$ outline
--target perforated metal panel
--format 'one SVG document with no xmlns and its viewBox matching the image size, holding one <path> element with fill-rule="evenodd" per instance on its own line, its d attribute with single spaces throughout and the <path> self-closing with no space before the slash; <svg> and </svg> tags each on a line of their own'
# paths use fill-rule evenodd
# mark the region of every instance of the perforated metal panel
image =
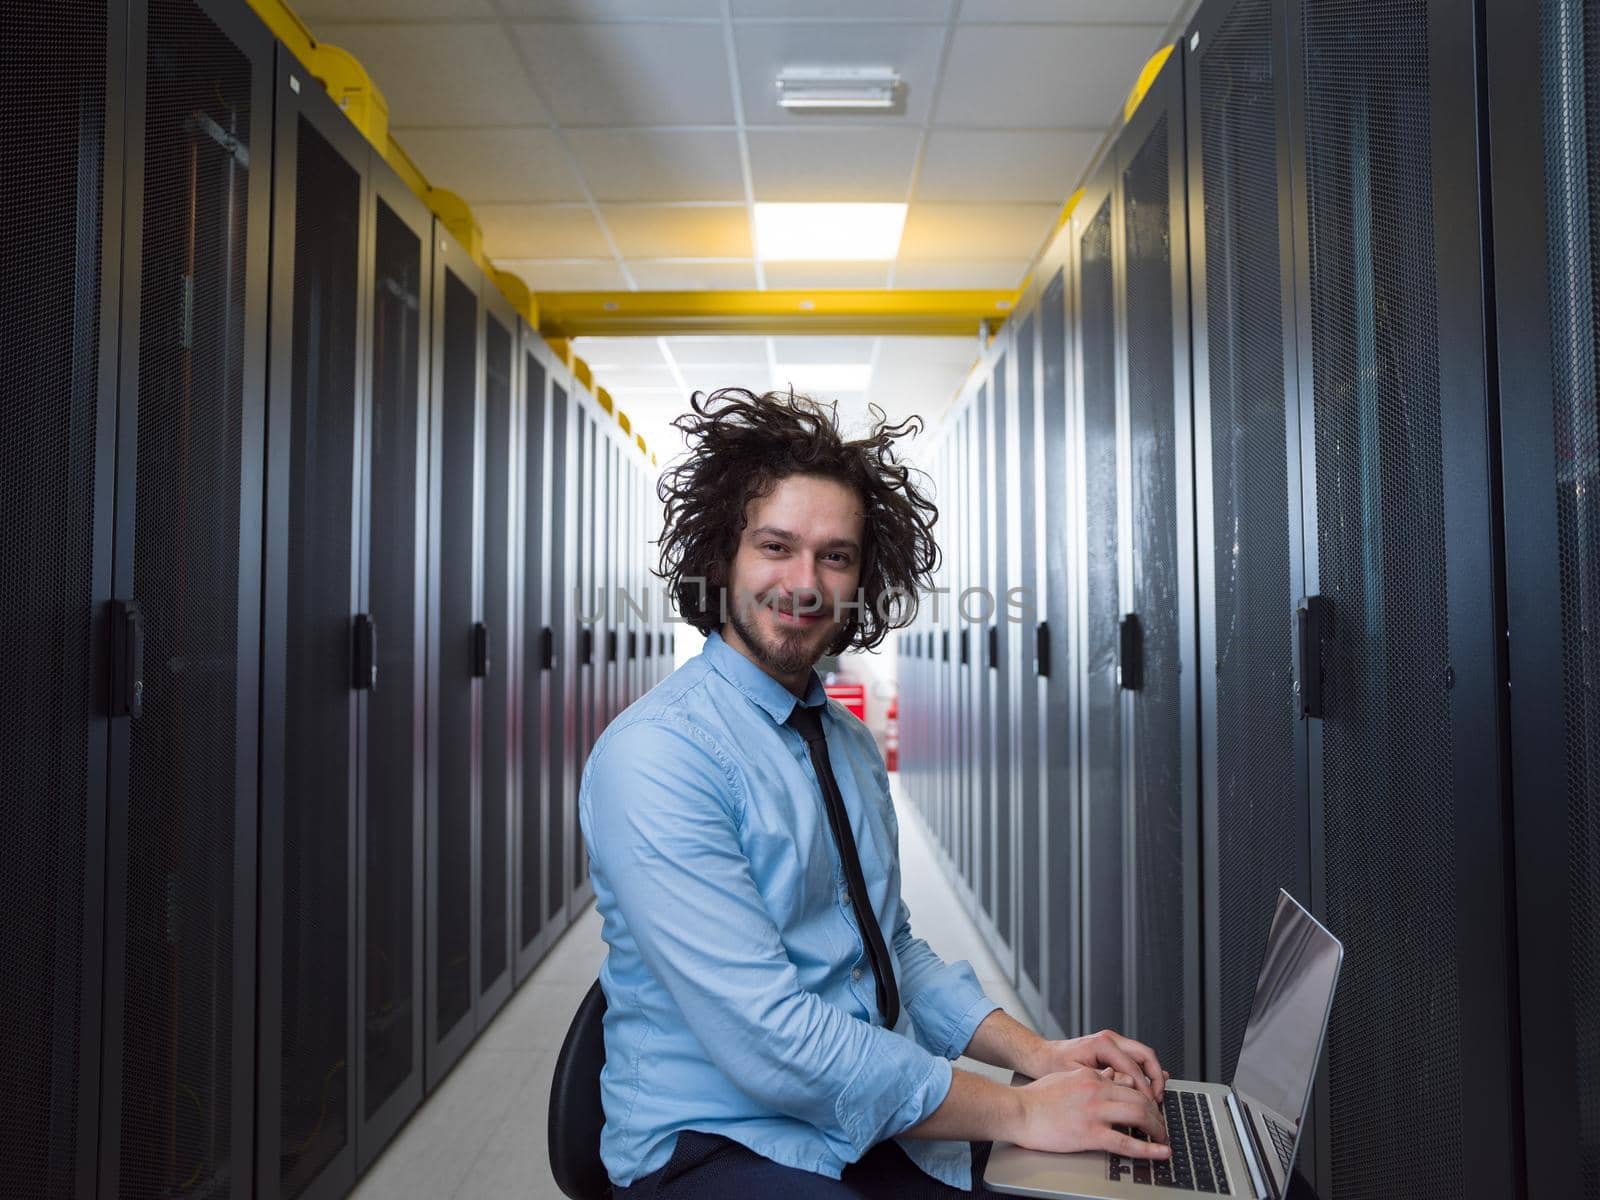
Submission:
<svg viewBox="0 0 1600 1200">
<path fill-rule="evenodd" d="M 1107 198 L 1080 238 L 1081 351 L 1084 494 L 1084 703 L 1085 905 L 1084 952 L 1088 1027 L 1124 1025 L 1122 886 L 1123 833 L 1120 698 L 1117 682 L 1117 638 L 1119 617 L 1115 303 L 1113 286 L 1111 198 Z"/>
<path fill-rule="evenodd" d="M 420 1000 L 415 993 L 414 896 L 422 880 L 414 878 L 416 782 L 421 746 L 418 736 L 417 683 L 422 664 L 416 637 L 418 610 L 419 373 L 424 243 L 381 199 L 376 204 L 369 559 L 368 606 L 378 630 L 378 687 L 367 700 L 365 932 L 361 969 L 365 971 L 365 1116 L 370 1119 L 416 1069 L 413 1040 Z"/>
<path fill-rule="evenodd" d="M 474 458 L 476 437 L 477 298 L 473 289 L 448 270 L 444 275 L 442 358 L 443 392 L 435 401 L 442 405 L 442 466 L 438 724 L 437 821 L 431 832 L 437 843 L 436 984 L 436 1033 L 441 1038 L 472 1011 L 473 796 L 472 783 L 475 742 L 472 704 Z"/>
<path fill-rule="evenodd" d="M 1180 594 L 1174 372 L 1174 338 L 1170 194 L 1169 113 L 1163 112 L 1123 173 L 1128 369 L 1128 434 L 1131 470 L 1132 580 L 1131 611 L 1137 613 L 1143 635 L 1143 685 L 1133 697 L 1131 825 L 1135 860 L 1133 945 L 1136 997 L 1132 1028 L 1166 1062 L 1186 1062 L 1184 906 L 1180 887 L 1185 863 L 1181 652 L 1179 641 Z"/>
<path fill-rule="evenodd" d="M 80 1109 L 97 1099 L 80 1091 L 85 1057 L 94 1054 L 93 1030 L 81 1029 L 86 964 L 96 940 L 84 920 L 91 814 L 104 806 L 90 795 L 91 628 L 95 578 L 96 441 L 99 430 L 102 237 L 107 232 L 101 206 L 105 161 L 107 5 L 91 2 L 71 5 L 11 4 L 0 8 L 0 178 L 28 182 L 0 189 L 0 227 L 8 264 L 0 276 L 0 362 L 5 363 L 7 400 L 0 410 L 0 617 L 7 631 L 7 673 L 12 683 L 0 697 L 0 761 L 10 796 L 0 819 L 0 909 L 7 915 L 0 943 L 0 1115 L 7 1187 L 33 1197 L 71 1196 L 81 1144 L 94 1136 L 80 1124 Z"/>
<path fill-rule="evenodd" d="M 351 591 L 357 336 L 356 311 L 361 177 L 303 116 L 297 130 L 290 417 L 284 763 L 282 917 L 279 1177 L 284 1197 L 298 1195 L 348 1142 L 350 949 L 351 671 Z"/>
<path fill-rule="evenodd" d="M 1012 705 L 1015 682 L 1011 668 L 1009 650 L 1014 628 L 1007 622 L 1006 591 L 1011 585 L 1012 565 L 1008 552 L 1009 493 L 1014 486 L 1010 476 L 1014 466 L 1008 455 L 1007 429 L 1009 420 L 1007 360 L 1004 354 L 996 360 L 990 397 L 993 417 L 989 483 L 984 495 L 992 514 L 993 573 L 987 582 L 994 610 L 993 620 L 996 667 L 989 671 L 992 739 L 990 750 L 993 764 L 994 866 L 995 923 L 1002 942 L 1012 941 L 1013 833 L 1015 798 L 1013 788 Z"/>
<path fill-rule="evenodd" d="M 1460 1107 L 1416 1104 L 1417 1095 L 1461 1095 L 1460 999 L 1449 669 L 1430 98 L 1429 8 L 1425 0 L 1306 0 L 1303 10 L 1306 199 L 1308 210 L 1319 589 L 1331 601 L 1334 629 L 1324 648 L 1325 706 L 1320 777 L 1326 920 L 1345 942 L 1346 958 L 1328 1040 L 1332 1178 L 1340 1200 L 1408 1194 L 1456 1195 L 1462 1188 Z"/>
<path fill-rule="evenodd" d="M 1580 0 L 1547 0 L 1542 6 L 1541 48 L 1544 95 L 1549 260 L 1561 626 L 1563 654 L 1561 689 L 1566 774 L 1567 858 L 1571 933 L 1570 962 L 1578 1116 L 1578 1173 L 1586 1200 L 1600 1199 L 1600 699 L 1595 695 L 1600 676 L 1600 479 L 1600 414 L 1596 405 L 1600 332 L 1600 231 L 1595 224 L 1600 215 L 1600 6 Z"/>
<path fill-rule="evenodd" d="M 1018 935 L 1021 970 L 1033 986 L 1042 988 L 1042 884 L 1049 860 L 1041 857 L 1045 794 L 1040 771 L 1039 705 L 1040 691 L 1034 656 L 1036 624 L 1043 616 L 1044 598 L 1038 588 L 1036 480 L 1035 460 L 1039 437 L 1034 381 L 1036 318 L 1030 315 L 1019 328 L 1016 343 L 1018 382 L 1017 395 L 1018 491 L 1020 499 L 1020 558 L 1013 585 L 1027 588 L 1028 607 L 1011 631 L 1019 644 L 1020 746 L 1019 882 L 1020 908 Z"/>
<path fill-rule="evenodd" d="M 976 505 L 976 524 L 973 541 L 975 562 L 968 585 L 979 590 L 973 597 L 972 613 L 985 619 L 970 623 L 971 661 L 977 687 L 978 701 L 975 717 L 976 755 L 976 857 L 972 877 L 982 910 L 994 916 L 995 840 L 995 721 L 996 689 L 988 647 L 989 626 L 995 619 L 982 596 L 993 597 L 995 581 L 992 571 L 993 519 L 993 492 L 991 386 L 980 387 L 975 406 L 977 458 L 973 477 Z"/>
<path fill-rule="evenodd" d="M 136 488 L 132 576 L 146 618 L 144 712 L 130 727 L 126 895 L 112 899 L 126 914 L 119 1186 L 126 1195 L 174 1195 L 199 1189 L 217 1197 L 232 1193 L 235 834 L 239 740 L 257 733 L 237 726 L 241 469 L 247 224 L 250 220 L 246 156 L 271 152 L 250 142 L 252 64 L 209 19 L 186 0 L 151 0 L 148 11 L 137 423 Z"/>
<path fill-rule="evenodd" d="M 545 873 L 545 815 L 541 807 L 550 750 L 549 671 L 542 666 L 543 627 L 551 623 L 543 590 L 551 573 L 552 544 L 546 532 L 547 510 L 557 502 L 549 490 L 552 474 L 546 458 L 547 405 L 545 368 L 533 353 L 523 356 L 522 380 L 525 408 L 525 455 L 523 533 L 524 611 L 522 728 L 521 863 L 519 897 L 522 947 L 528 946 L 540 931 L 544 920 L 543 897 Z"/>
<path fill-rule="evenodd" d="M 1211 717 L 1215 728 L 1214 796 L 1216 860 L 1218 958 L 1213 989 L 1221 1034 L 1219 1078 L 1231 1078 L 1247 1024 L 1277 889 L 1291 884 L 1295 865 L 1306 857 L 1305 828 L 1295 801 L 1302 789 L 1296 774 L 1289 507 L 1275 110 L 1272 14 L 1270 0 L 1239 0 L 1210 40 L 1199 68 L 1211 469 L 1213 592 L 1216 685 Z"/>
<path fill-rule="evenodd" d="M 1070 702 L 1072 677 L 1079 662 L 1070 632 L 1068 595 L 1078 580 L 1070 553 L 1072 538 L 1068 520 L 1068 493 L 1077 476 L 1077 457 L 1068 450 L 1069 421 L 1066 330 L 1066 274 L 1064 270 L 1046 288 L 1040 304 L 1040 349 L 1043 371 L 1041 406 L 1044 457 L 1045 615 L 1048 626 L 1051 669 L 1046 688 L 1044 746 L 1046 769 L 1044 785 L 1048 803 L 1046 894 L 1049 907 L 1046 1006 L 1063 1032 L 1077 1030 L 1080 935 L 1079 874 L 1076 857 L 1078 820 L 1074 715 Z"/>
<path fill-rule="evenodd" d="M 552 382 L 550 503 L 551 507 L 551 566 L 552 628 L 557 642 L 559 690 L 552 685 L 550 741 L 551 752 L 546 764 L 546 787 L 545 832 L 547 913 L 560 913 L 566 901 L 565 866 L 565 836 L 569 798 L 567 780 L 571 765 L 567 760 L 573 744 L 575 658 L 569 650 L 574 644 L 572 629 L 574 622 L 570 593 L 574 582 L 568 570 L 567 551 L 573 517 L 574 491 L 571 481 L 571 449 L 574 423 L 568 393 L 560 384 Z"/>
<path fill-rule="evenodd" d="M 484 621 L 490 632 L 490 674 L 483 686 L 482 717 L 482 809 L 480 841 L 481 959 L 480 992 L 502 977 L 508 967 L 510 882 L 508 878 L 510 831 L 507 724 L 511 681 L 508 546 L 510 508 L 511 400 L 513 349 L 511 333 L 491 314 L 485 321 L 486 472 L 484 506 Z"/>
</svg>

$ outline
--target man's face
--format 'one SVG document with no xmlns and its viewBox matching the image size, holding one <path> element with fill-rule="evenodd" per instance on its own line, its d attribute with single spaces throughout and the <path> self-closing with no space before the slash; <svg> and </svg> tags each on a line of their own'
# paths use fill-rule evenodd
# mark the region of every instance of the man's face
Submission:
<svg viewBox="0 0 1600 1200">
<path fill-rule="evenodd" d="M 829 647 L 854 610 L 842 606 L 855 600 L 860 577 L 865 518 L 860 497 L 854 490 L 834 480 L 797 474 L 781 480 L 766 497 L 750 502 L 746 526 L 729 569 L 729 630 L 724 636 L 782 682 L 797 683 Z"/>
</svg>

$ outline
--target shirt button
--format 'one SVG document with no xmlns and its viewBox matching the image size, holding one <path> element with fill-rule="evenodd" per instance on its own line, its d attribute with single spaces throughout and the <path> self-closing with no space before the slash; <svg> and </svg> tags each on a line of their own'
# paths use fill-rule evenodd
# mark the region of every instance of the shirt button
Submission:
<svg viewBox="0 0 1600 1200">
<path fill-rule="evenodd" d="M 860 967 L 852 968 L 852 979 L 858 982 L 861 980 L 863 973 Z"/>
</svg>

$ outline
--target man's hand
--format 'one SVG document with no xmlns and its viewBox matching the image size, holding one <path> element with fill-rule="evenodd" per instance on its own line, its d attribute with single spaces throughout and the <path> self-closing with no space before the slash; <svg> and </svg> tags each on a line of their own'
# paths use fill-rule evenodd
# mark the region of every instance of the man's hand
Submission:
<svg viewBox="0 0 1600 1200">
<path fill-rule="evenodd" d="M 1164 1086 L 1171 1073 L 1164 1071 L 1151 1047 L 1107 1029 L 1094 1034 L 1074 1039 L 1051 1041 L 1040 1040 L 1031 1053 L 1033 1069 L 1019 1068 L 1037 1079 L 1056 1072 L 1068 1072 L 1084 1067 L 1107 1073 L 1108 1080 L 1137 1090 L 1148 1100 L 1160 1103 L 1164 1097 Z"/>
<path fill-rule="evenodd" d="M 1114 1081 L 1110 1072 L 1081 1067 L 1071 1070 L 1049 1074 L 1017 1089 L 1023 1102 L 1021 1120 L 1011 1140 L 1023 1148 L 1055 1152 L 1102 1150 L 1128 1157 L 1164 1159 L 1170 1156 L 1164 1120 L 1155 1104 L 1140 1092 Z M 1118 1131 L 1117 1126 L 1140 1128 L 1153 1140 L 1146 1142 Z"/>
</svg>

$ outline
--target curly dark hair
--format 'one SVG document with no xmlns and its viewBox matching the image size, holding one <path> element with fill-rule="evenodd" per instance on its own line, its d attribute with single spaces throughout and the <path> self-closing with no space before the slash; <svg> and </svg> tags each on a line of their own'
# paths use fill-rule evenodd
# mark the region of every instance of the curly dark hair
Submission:
<svg viewBox="0 0 1600 1200">
<path fill-rule="evenodd" d="M 723 616 L 726 574 L 745 528 L 749 502 L 767 496 L 781 480 L 798 474 L 832 479 L 854 489 L 863 499 L 865 520 L 860 582 L 861 605 L 845 623 L 827 653 L 876 648 L 889 633 L 912 622 L 918 597 L 939 565 L 940 552 L 932 532 L 938 510 L 911 476 L 925 474 L 905 465 L 895 454 L 896 440 L 922 431 L 920 416 L 890 425 L 882 408 L 871 406 L 873 423 L 866 438 L 846 441 L 837 427 L 837 406 L 788 392 L 755 393 L 739 387 L 692 395 L 691 410 L 673 421 L 691 446 L 686 457 L 663 473 L 656 490 L 665 510 L 657 576 L 665 582 L 685 622 L 706 634 L 717 628 Z"/>
</svg>

